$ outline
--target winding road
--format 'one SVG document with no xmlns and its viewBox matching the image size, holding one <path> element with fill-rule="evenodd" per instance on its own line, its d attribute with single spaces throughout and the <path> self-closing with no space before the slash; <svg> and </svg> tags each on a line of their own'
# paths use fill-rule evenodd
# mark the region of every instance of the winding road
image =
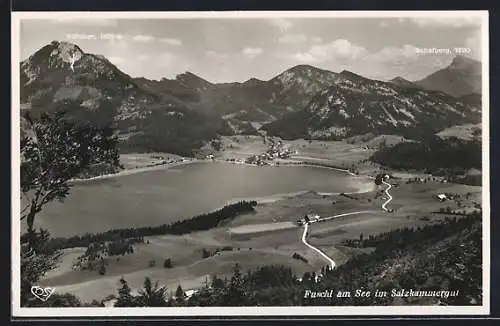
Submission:
<svg viewBox="0 0 500 326">
<path fill-rule="evenodd" d="M 328 263 L 331 269 L 334 269 L 336 265 L 333 259 L 332 259 L 322 251 L 316 247 L 315 247 L 308 243 L 306 238 L 307 236 L 308 228 L 309 224 L 328 220 L 344 216 L 376 212 L 368 210 L 369 211 L 360 211 L 340 214 L 328 217 L 315 221 L 310 221 L 304 224 L 304 231 L 301 240 L 306 246 L 320 254 Z M 388 213 L 386 206 L 393 198 L 390 194 L 388 190 L 392 188 L 392 185 L 384 181 L 382 181 L 387 187 L 384 192 L 387 194 L 388 198 L 382 205 L 382 209 Z"/>
<path fill-rule="evenodd" d="M 305 245 L 311 249 L 315 250 L 317 252 L 326 260 L 327 260 L 332 270 L 333 269 L 334 269 L 336 264 L 335 263 L 334 261 L 323 252 L 319 249 L 309 244 L 306 239 L 308 228 L 309 223 L 305 223 L 304 226 L 304 231 L 302 237 L 302 241 Z"/>
<path fill-rule="evenodd" d="M 392 185 L 384 181 L 382 181 L 384 184 L 388 186 L 385 190 L 385 194 L 386 193 L 388 197 L 387 201 L 382 204 L 382 209 L 386 211 L 388 211 L 388 208 L 387 210 L 386 206 L 393 198 L 388 191 L 392 188 Z"/>
</svg>

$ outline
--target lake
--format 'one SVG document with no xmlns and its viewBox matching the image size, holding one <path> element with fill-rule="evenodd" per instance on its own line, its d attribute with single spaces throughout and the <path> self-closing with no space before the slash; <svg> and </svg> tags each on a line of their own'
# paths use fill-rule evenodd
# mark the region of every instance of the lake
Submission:
<svg viewBox="0 0 500 326">
<path fill-rule="evenodd" d="M 101 232 L 115 228 L 120 228 L 161 225 L 215 210 L 230 202 L 241 199 L 258 198 L 304 191 L 314 191 L 332 193 L 357 191 L 367 184 L 366 180 L 350 176 L 343 172 L 320 167 L 300 166 L 260 167 L 217 162 L 198 162 L 164 169 L 125 175 L 107 179 L 91 180 L 76 184 L 71 188 L 70 193 L 63 203 L 56 201 L 47 205 L 37 218 L 35 222 L 37 226 L 48 229 L 52 236 L 70 236 L 87 232 Z"/>
</svg>

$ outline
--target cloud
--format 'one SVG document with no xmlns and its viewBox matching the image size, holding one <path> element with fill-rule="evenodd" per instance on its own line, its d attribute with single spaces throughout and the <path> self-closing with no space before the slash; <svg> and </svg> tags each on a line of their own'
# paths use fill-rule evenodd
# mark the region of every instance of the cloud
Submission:
<svg viewBox="0 0 500 326">
<path fill-rule="evenodd" d="M 140 55 L 137 58 L 137 60 L 141 62 L 148 61 L 151 59 L 150 55 L 144 54 Z"/>
<path fill-rule="evenodd" d="M 181 40 L 180 39 L 170 38 L 161 38 L 158 40 L 162 43 L 165 43 L 171 45 L 178 46 L 183 44 Z"/>
<path fill-rule="evenodd" d="M 368 77 L 384 80 L 392 78 L 396 76 L 401 76 L 409 80 L 418 80 L 435 71 L 447 65 L 451 59 L 451 55 L 439 55 L 419 54 L 416 46 L 410 44 L 406 44 L 401 46 L 388 46 L 383 48 L 376 52 L 367 54 L 362 62 L 362 74 Z"/>
<path fill-rule="evenodd" d="M 319 37 L 313 37 L 312 40 L 314 43 L 321 43 L 322 41 L 323 40 Z"/>
<path fill-rule="evenodd" d="M 205 56 L 206 56 L 212 59 L 216 59 L 220 60 L 221 59 L 225 59 L 229 58 L 230 55 L 226 53 L 219 53 L 213 50 L 207 50 L 209 51 L 205 51 Z"/>
<path fill-rule="evenodd" d="M 247 57 L 247 58 L 252 59 L 259 55 L 263 53 L 263 51 L 261 48 L 257 48 L 247 47 L 243 49 L 242 54 Z"/>
<path fill-rule="evenodd" d="M 309 39 L 303 34 L 286 34 L 282 36 L 278 39 L 279 44 L 280 43 L 303 43 L 307 41 Z"/>
<path fill-rule="evenodd" d="M 472 57 L 476 59 L 479 60 L 481 59 L 482 48 L 481 31 L 477 30 L 470 36 L 466 38 L 465 43 L 465 47 L 472 49 L 470 54 L 471 56 Z"/>
<path fill-rule="evenodd" d="M 354 44 L 345 39 L 338 39 L 332 42 L 324 44 L 314 45 L 306 52 L 297 53 L 293 54 L 289 57 L 295 60 L 311 63 L 315 62 L 318 63 L 337 59 L 350 60 L 358 59 L 364 56 L 367 52 L 365 48 Z"/>
<path fill-rule="evenodd" d="M 386 47 L 375 53 L 371 54 L 367 56 L 367 60 L 374 61 L 382 63 L 407 63 L 418 59 L 419 55 L 415 46 L 408 44 L 406 44 L 401 47 Z"/>
<path fill-rule="evenodd" d="M 481 23 L 481 19 L 477 17 L 428 17 L 426 18 L 421 17 L 417 18 L 410 18 L 409 20 L 413 23 L 422 28 L 445 27 L 451 28 L 474 27 L 478 27 Z"/>
<path fill-rule="evenodd" d="M 168 51 L 165 51 L 157 55 L 153 56 L 147 61 L 142 61 L 146 65 L 151 66 L 150 62 L 154 62 L 156 67 L 158 67 L 161 69 L 158 71 L 169 71 L 171 75 L 172 72 L 178 73 L 189 70 L 192 66 L 187 62 L 185 57 L 176 54 Z M 169 68 L 165 70 L 160 68 Z"/>
<path fill-rule="evenodd" d="M 149 35 L 143 35 L 139 34 L 141 35 L 136 35 L 132 37 L 132 40 L 138 42 L 150 42 L 154 41 L 155 38 L 153 36 Z"/>
<path fill-rule="evenodd" d="M 170 52 L 166 51 L 162 53 L 158 55 L 159 56 L 155 59 L 157 62 L 158 66 L 163 67 L 168 67 L 172 65 L 173 63 L 177 58 L 177 56 Z"/>
<path fill-rule="evenodd" d="M 279 18 L 269 20 L 270 24 L 276 27 L 283 33 L 290 29 L 293 25 L 290 21 L 285 19 Z"/>
<path fill-rule="evenodd" d="M 318 62 L 318 59 L 310 53 L 306 52 L 304 53 L 296 53 L 289 56 L 289 58 L 290 58 L 299 62 L 308 63 L 314 63 Z"/>
</svg>

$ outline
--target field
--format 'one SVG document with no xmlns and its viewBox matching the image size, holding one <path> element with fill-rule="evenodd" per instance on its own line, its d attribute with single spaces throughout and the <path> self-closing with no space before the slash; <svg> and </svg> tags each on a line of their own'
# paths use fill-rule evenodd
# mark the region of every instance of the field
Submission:
<svg viewBox="0 0 500 326">
<path fill-rule="evenodd" d="M 211 230 L 179 236 L 166 235 L 146 238 L 144 244 L 134 245 L 135 253 L 117 257 L 109 257 L 106 261 L 106 274 L 102 276 L 95 271 L 75 271 L 71 269 L 71 261 L 84 252 L 84 248 L 73 248 L 65 251 L 57 269 L 47 274 L 41 285 L 55 287 L 57 292 L 71 292 L 87 302 L 93 299 L 103 299 L 110 294 L 117 294 L 118 280 L 123 276 L 134 290 L 140 288 L 146 275 L 173 290 L 180 284 L 184 290 L 195 289 L 215 275 L 230 276 L 235 262 L 244 270 L 253 269 L 263 264 L 290 266 L 299 277 L 306 272 L 317 271 L 327 264 L 323 258 L 301 242 L 303 228 L 292 223 L 305 214 L 314 213 L 326 217 L 349 212 L 371 210 L 375 212 L 341 217 L 311 225 L 307 241 L 323 251 L 339 265 L 345 262 L 353 255 L 371 250 L 344 247 L 341 242 L 346 239 L 358 239 L 361 233 L 365 236 L 403 227 L 411 227 L 439 221 L 455 211 L 461 212 L 481 202 L 480 187 L 467 186 L 430 181 L 423 183 L 407 183 L 406 179 L 393 180 L 391 193 L 394 198 L 388 206 L 396 210 L 391 214 L 379 208 L 386 199 L 383 195 L 384 185 L 367 192 L 348 195 L 332 194 L 328 195 L 309 192 L 279 198 L 257 205 L 255 213 L 240 216 L 230 223 Z M 438 201 L 434 196 L 440 193 L 454 194 L 454 199 L 443 202 Z M 172 262 L 173 268 L 164 268 L 163 263 L 169 257 Z M 306 259 L 308 263 L 292 258 L 296 252 Z M 213 254 L 207 258 L 202 258 L 203 248 Z M 449 214 L 438 213 L 449 208 Z"/>
<path fill-rule="evenodd" d="M 165 162 L 169 162 L 178 160 L 184 158 L 176 154 L 162 153 L 128 153 L 126 154 L 120 154 L 120 162 L 126 170 L 142 168 L 155 166 L 161 164 Z"/>
<path fill-rule="evenodd" d="M 459 125 L 450 127 L 443 130 L 437 134 L 439 136 L 443 138 L 455 137 L 466 140 L 471 140 L 475 138 L 480 137 L 481 133 L 480 134 L 482 124 L 467 124 L 465 125 Z M 479 132 L 475 131 L 478 130 Z"/>
</svg>

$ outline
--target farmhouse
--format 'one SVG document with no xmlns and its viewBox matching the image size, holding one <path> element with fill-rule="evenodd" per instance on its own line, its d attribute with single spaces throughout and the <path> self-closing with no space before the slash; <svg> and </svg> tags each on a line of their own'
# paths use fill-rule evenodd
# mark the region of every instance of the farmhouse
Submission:
<svg viewBox="0 0 500 326">
<path fill-rule="evenodd" d="M 444 201 L 448 199 L 448 197 L 444 194 L 439 194 L 435 196 L 437 197 L 436 198 L 441 201 L 443 202 Z"/>
<path fill-rule="evenodd" d="M 300 226 L 307 223 L 320 221 L 319 220 L 320 218 L 320 216 L 316 214 L 308 214 L 303 217 L 303 218 L 296 220 L 295 224 L 299 225 Z"/>
<path fill-rule="evenodd" d="M 319 220 L 320 218 L 320 216 L 316 214 L 308 214 L 307 217 L 310 221 L 315 222 Z"/>
</svg>

